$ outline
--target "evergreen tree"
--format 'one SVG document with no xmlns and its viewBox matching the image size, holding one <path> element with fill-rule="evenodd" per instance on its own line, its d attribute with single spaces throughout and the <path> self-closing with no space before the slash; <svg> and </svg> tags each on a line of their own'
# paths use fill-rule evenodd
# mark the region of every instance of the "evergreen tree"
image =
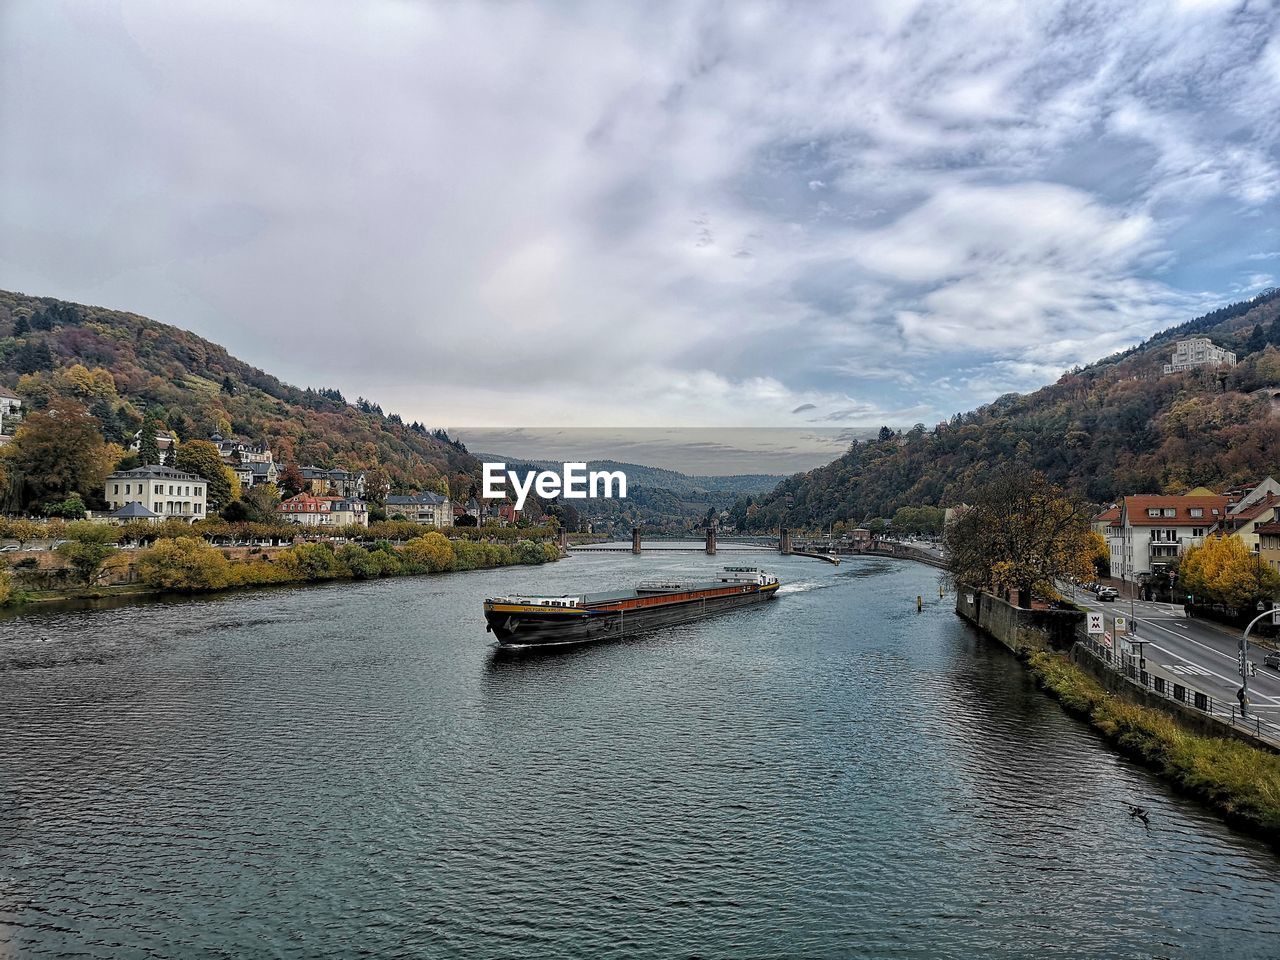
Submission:
<svg viewBox="0 0 1280 960">
<path fill-rule="evenodd" d="M 29 319 L 24 313 L 15 319 L 13 329 L 13 336 L 18 337 L 26 334 L 31 330 Z"/>
<path fill-rule="evenodd" d="M 95 400 L 90 408 L 90 412 L 101 424 L 104 437 L 109 442 L 121 442 L 124 438 L 122 424 L 113 404 L 107 399 L 103 397 Z"/>
<path fill-rule="evenodd" d="M 161 461 L 158 445 L 156 423 L 152 420 L 148 419 L 141 428 L 140 447 L 138 452 L 139 460 L 142 465 L 158 465 Z"/>
<path fill-rule="evenodd" d="M 16 371 L 21 374 L 29 374 L 53 369 L 54 363 L 53 354 L 47 342 L 41 340 L 35 343 L 29 342 L 25 343 L 15 354 L 12 362 Z"/>
<path fill-rule="evenodd" d="M 1254 326 L 1249 337 L 1245 343 L 1245 353 L 1253 353 L 1258 352 L 1264 349 L 1268 342 L 1268 331 L 1261 322 Z"/>
<path fill-rule="evenodd" d="M 229 396 L 234 396 L 236 392 L 236 387 L 229 374 L 223 376 L 221 387 L 221 392 Z"/>
</svg>

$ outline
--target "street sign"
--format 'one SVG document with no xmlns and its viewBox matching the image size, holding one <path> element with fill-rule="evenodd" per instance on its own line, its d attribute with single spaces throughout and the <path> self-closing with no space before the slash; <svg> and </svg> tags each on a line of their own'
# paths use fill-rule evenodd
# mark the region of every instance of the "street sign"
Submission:
<svg viewBox="0 0 1280 960">
<path fill-rule="evenodd" d="M 1127 622 L 1125 616 L 1116 616 L 1114 619 L 1114 631 L 1117 636 L 1123 634 L 1127 633 Z"/>
<path fill-rule="evenodd" d="M 1275 625 L 1280 625 L 1280 604 L 1273 604 L 1272 611 L 1272 623 Z"/>
<path fill-rule="evenodd" d="M 1087 614 L 1087 632 L 1091 635 L 1096 635 L 1104 633 L 1104 614 L 1091 612 Z"/>
</svg>

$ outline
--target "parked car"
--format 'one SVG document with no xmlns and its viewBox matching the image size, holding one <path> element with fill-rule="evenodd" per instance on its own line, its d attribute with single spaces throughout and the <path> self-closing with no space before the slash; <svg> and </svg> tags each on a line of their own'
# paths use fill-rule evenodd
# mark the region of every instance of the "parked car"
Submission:
<svg viewBox="0 0 1280 960">
<path fill-rule="evenodd" d="M 1264 666 L 1280 670 L 1280 651 L 1267 652 L 1263 659 Z"/>
<path fill-rule="evenodd" d="M 0 548 L 0 552 L 10 552 L 17 551 L 21 548 L 16 544 L 6 544 Z"/>
</svg>

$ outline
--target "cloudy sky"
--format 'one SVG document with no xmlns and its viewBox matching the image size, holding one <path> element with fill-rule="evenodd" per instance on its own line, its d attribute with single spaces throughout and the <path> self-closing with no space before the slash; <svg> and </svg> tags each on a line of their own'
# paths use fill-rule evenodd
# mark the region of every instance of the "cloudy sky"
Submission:
<svg viewBox="0 0 1280 960">
<path fill-rule="evenodd" d="M 1029 390 L 1163 327 L 1272 285 L 1280 272 L 1280 14 L 1272 2 L 1069 2 L 609 3 L 229 2 L 0 0 L 0 287 L 136 311 L 199 332 L 297 385 L 333 385 L 409 417 L 440 425 L 866 425 L 930 423 L 1011 390 Z"/>
</svg>

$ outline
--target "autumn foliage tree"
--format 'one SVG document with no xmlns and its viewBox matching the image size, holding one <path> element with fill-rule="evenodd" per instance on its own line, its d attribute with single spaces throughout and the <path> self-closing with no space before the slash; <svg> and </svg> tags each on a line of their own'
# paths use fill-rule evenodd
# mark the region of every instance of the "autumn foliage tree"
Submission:
<svg viewBox="0 0 1280 960">
<path fill-rule="evenodd" d="M 433 531 L 423 536 L 413 538 L 406 543 L 400 553 L 405 561 L 413 566 L 429 572 L 440 572 L 453 569 L 456 561 L 454 547 L 447 538 L 438 532 Z"/>
<path fill-rule="evenodd" d="M 1072 499 L 1038 472 L 1006 465 L 978 490 L 972 506 L 954 521 L 944 536 L 949 555 L 949 574 L 953 582 L 994 592 L 1015 591 L 1020 606 L 1029 607 L 1033 593 L 1056 597 L 1055 580 L 1087 577 L 1092 574 L 1092 555 L 1096 546 L 1090 542 L 1088 522 L 1090 511 L 1081 503 Z"/>
<path fill-rule="evenodd" d="M 145 584 L 166 589 L 187 591 L 213 589 L 226 586 L 229 581 L 229 563 L 222 553 L 201 538 L 184 536 L 160 541 L 140 554 L 137 562 L 139 577 Z"/>
<path fill-rule="evenodd" d="M 1090 530 L 1086 536 L 1089 560 L 1093 567 L 1095 573 L 1099 576 L 1108 576 L 1110 572 L 1110 549 L 1106 539 L 1100 533 Z"/>
<path fill-rule="evenodd" d="M 295 464 L 289 464 L 278 474 L 277 486 L 282 497 L 288 498 L 296 495 L 304 490 L 305 482 L 300 470 Z"/>
<path fill-rule="evenodd" d="M 63 501 L 71 494 L 79 494 L 84 501 L 101 499 L 106 477 L 114 465 L 114 453 L 102 438 L 98 421 L 80 404 L 68 399 L 54 398 L 46 409 L 27 416 L 5 452 L 10 472 L 16 476 L 19 505 L 24 508 L 54 500 Z"/>
<path fill-rule="evenodd" d="M 1188 593 L 1200 600 L 1236 608 L 1251 606 L 1256 601 L 1274 599 L 1280 592 L 1280 574 L 1270 568 L 1238 538 L 1233 536 L 1210 536 L 1200 545 L 1189 548 L 1183 557 L 1179 569 L 1179 584 Z"/>
<path fill-rule="evenodd" d="M 106 565 L 118 552 L 117 541 L 118 531 L 112 526 L 86 521 L 71 523 L 67 530 L 67 541 L 57 547 L 58 553 L 67 560 L 81 582 L 86 586 L 92 586 L 100 577 Z"/>
</svg>

